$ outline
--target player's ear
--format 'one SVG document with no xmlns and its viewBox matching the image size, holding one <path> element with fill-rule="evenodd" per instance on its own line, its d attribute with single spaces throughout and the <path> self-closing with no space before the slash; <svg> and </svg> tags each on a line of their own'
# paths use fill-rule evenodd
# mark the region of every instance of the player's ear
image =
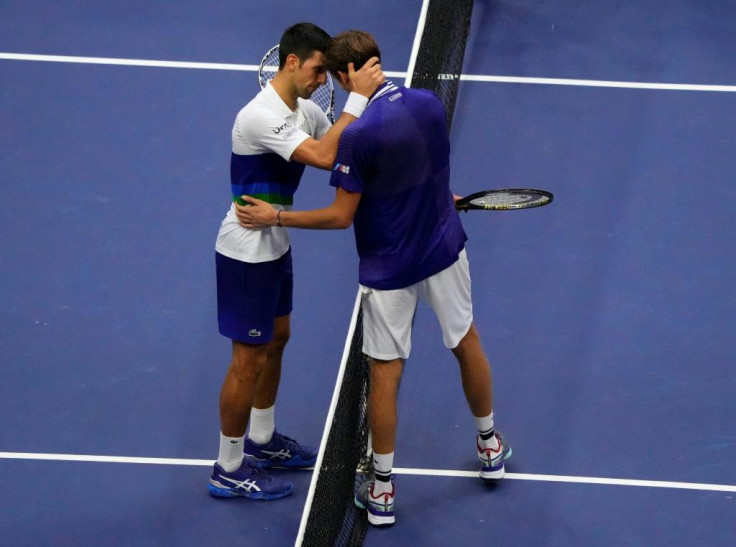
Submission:
<svg viewBox="0 0 736 547">
<path fill-rule="evenodd" d="M 337 71 L 338 82 L 340 83 L 341 87 L 346 88 L 350 88 L 350 78 L 347 72 Z"/>
<path fill-rule="evenodd" d="M 299 57 L 295 54 L 292 53 L 287 55 L 285 64 L 285 68 L 289 71 L 293 71 L 299 68 L 301 63 Z"/>
</svg>

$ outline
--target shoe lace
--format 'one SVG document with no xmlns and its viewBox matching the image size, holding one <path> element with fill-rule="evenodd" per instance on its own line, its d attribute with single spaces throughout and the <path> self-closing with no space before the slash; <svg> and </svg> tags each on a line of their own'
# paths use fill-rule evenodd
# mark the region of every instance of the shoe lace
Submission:
<svg viewBox="0 0 736 547">
<path fill-rule="evenodd" d="M 264 470 L 256 467 L 249 467 L 249 472 L 251 476 L 252 480 L 256 480 L 266 482 L 270 482 L 272 479 L 271 475 Z"/>
<path fill-rule="evenodd" d="M 281 440 L 286 447 L 286 448 L 295 449 L 301 448 L 301 445 L 295 440 L 287 436 L 280 433 L 278 434 Z"/>
</svg>

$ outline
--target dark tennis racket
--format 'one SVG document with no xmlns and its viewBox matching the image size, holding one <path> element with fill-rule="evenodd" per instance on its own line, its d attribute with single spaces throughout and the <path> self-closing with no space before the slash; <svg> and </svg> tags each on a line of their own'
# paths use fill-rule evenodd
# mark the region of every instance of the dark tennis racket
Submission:
<svg viewBox="0 0 736 547">
<path fill-rule="evenodd" d="M 310 99 L 317 104 L 328 117 L 331 123 L 335 122 L 334 105 L 335 101 L 334 94 L 334 86 L 332 78 L 328 71 L 326 74 L 326 83 L 317 88 L 312 95 Z M 259 66 L 258 75 L 259 84 L 261 89 L 265 87 L 267 82 L 271 80 L 275 75 L 279 68 L 279 45 L 277 44 L 268 51 L 264 56 Z"/>
<path fill-rule="evenodd" d="M 456 209 L 460 211 L 477 210 L 511 210 L 531 208 L 543 206 L 550 204 L 553 200 L 553 194 L 545 190 L 515 188 L 509 189 L 488 190 L 472 194 L 455 202 Z"/>
</svg>

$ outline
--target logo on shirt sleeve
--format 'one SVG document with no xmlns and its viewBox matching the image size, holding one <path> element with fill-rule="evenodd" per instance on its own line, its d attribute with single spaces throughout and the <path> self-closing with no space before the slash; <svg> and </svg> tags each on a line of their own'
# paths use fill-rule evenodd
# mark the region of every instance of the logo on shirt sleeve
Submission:
<svg viewBox="0 0 736 547">
<path fill-rule="evenodd" d="M 350 166 L 340 163 L 336 163 L 333 169 L 333 171 L 338 171 L 346 175 L 350 174 Z"/>
<path fill-rule="evenodd" d="M 282 131 L 290 127 L 288 121 L 280 126 L 271 128 L 275 135 L 276 134 L 277 135 Z"/>
</svg>

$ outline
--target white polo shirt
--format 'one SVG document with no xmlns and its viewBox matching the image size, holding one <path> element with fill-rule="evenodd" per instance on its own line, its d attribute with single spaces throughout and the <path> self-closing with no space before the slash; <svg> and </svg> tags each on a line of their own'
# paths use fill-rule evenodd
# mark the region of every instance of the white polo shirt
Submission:
<svg viewBox="0 0 736 547">
<path fill-rule="evenodd" d="M 302 176 L 304 165 L 289 160 L 295 149 L 308 137 L 319 139 L 332 127 L 327 117 L 317 105 L 309 100 L 297 99 L 297 107 L 294 112 L 284 103 L 269 82 L 237 115 L 232 129 L 231 190 L 234 199 L 244 194 L 254 196 L 272 203 L 276 208 L 291 209 L 294 194 Z M 254 230 L 246 229 L 239 225 L 233 204 L 221 224 L 216 243 L 216 251 L 233 259 L 249 262 L 261 262 L 274 260 L 286 253 L 289 247 L 289 238 L 287 229 L 283 227 L 271 227 Z"/>
</svg>

